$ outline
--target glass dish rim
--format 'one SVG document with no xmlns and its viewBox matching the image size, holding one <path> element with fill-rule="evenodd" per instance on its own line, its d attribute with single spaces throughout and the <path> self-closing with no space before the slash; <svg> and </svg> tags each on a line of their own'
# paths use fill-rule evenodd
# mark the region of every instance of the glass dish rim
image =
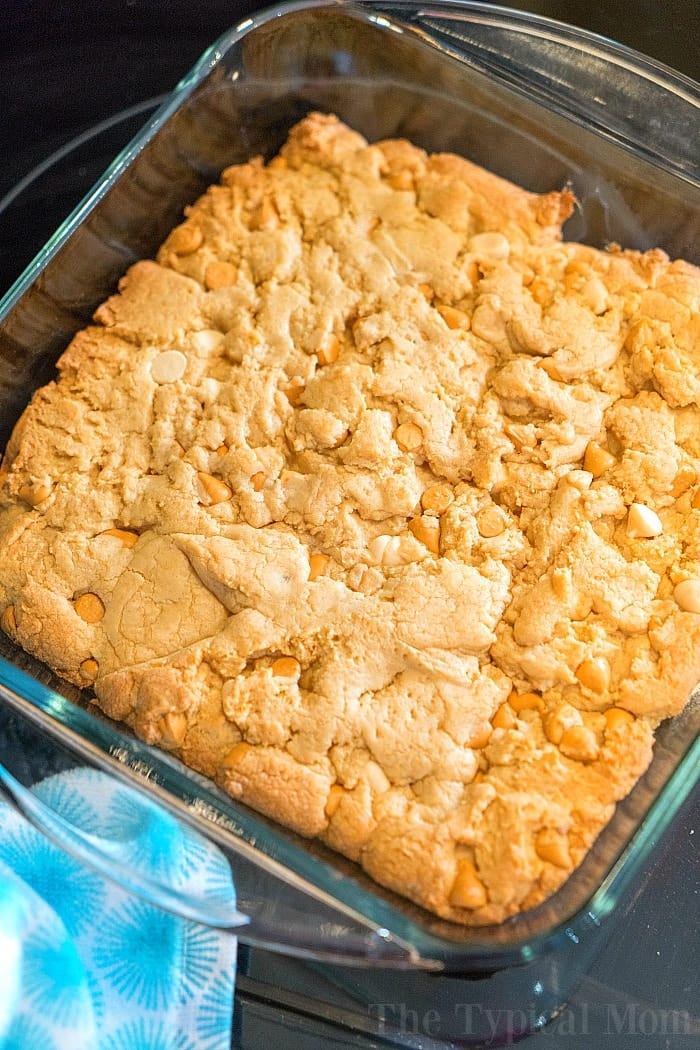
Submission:
<svg viewBox="0 0 700 1050">
<path fill-rule="evenodd" d="M 283 15 L 311 9 L 349 12 L 378 25 L 391 25 L 382 0 L 284 0 L 244 19 L 222 34 L 209 46 L 148 119 L 141 131 L 119 152 L 100 178 L 63 221 L 45 244 L 0 299 L 0 321 L 5 316 L 72 234 L 160 129 L 222 59 L 225 53 L 247 34 Z M 607 60 L 625 67 L 636 75 L 688 100 L 700 110 L 700 85 L 685 75 L 642 53 L 599 34 L 544 16 L 491 3 L 486 0 L 429 0 L 425 4 L 417 0 L 387 0 L 389 11 L 402 10 L 415 14 L 428 13 L 440 14 L 458 9 L 480 22 L 537 35 L 537 29 L 545 29 L 550 38 L 568 45 L 586 43 Z M 439 45 L 425 35 L 425 43 L 444 51 L 444 45 Z M 570 112 L 564 108 L 559 114 L 570 118 Z"/>
<path fill-rule="evenodd" d="M 242 37 L 280 16 L 311 9 L 341 11 L 382 26 L 390 25 L 394 11 L 443 13 L 457 8 L 486 22 L 489 17 L 519 32 L 524 25 L 530 33 L 543 26 L 549 34 L 568 43 L 573 40 L 593 46 L 606 57 L 619 59 L 635 72 L 674 92 L 696 87 L 694 81 L 625 46 L 585 30 L 579 30 L 553 19 L 472 0 L 434 0 L 427 4 L 404 0 L 388 4 L 390 16 L 380 3 L 333 0 L 296 0 L 264 9 L 221 35 L 203 54 L 141 130 L 116 157 L 99 180 L 60 226 L 0 301 L 0 320 L 4 319 L 53 258 L 161 128 Z M 700 738 L 696 738 L 654 799 L 641 822 L 626 841 L 622 851 L 588 901 L 578 912 L 604 916 L 615 907 L 618 897 L 671 815 L 682 803 L 700 773 Z M 509 947 L 486 944 L 478 927 L 456 927 L 464 930 L 464 941 L 444 941 L 446 952 L 456 951 L 464 956 L 484 954 L 508 955 Z M 577 915 L 570 914 L 520 945 L 524 950 L 567 935 L 567 928 Z M 428 948 L 437 938 L 397 912 L 401 937 Z M 16 673 L 25 674 L 0 657 L 0 684 L 14 690 Z M 46 701 L 60 696 L 35 680 Z M 40 702 L 29 701 L 47 717 L 57 717 Z M 128 739 L 119 729 L 109 727 L 119 742 Z M 158 750 L 148 749 L 150 759 L 158 761 Z M 358 896 L 366 898 L 367 892 L 360 886 Z M 424 43 L 436 46 L 426 33 Z M 291 853 L 298 853 L 298 847 L 291 843 Z"/>
<path fill-rule="evenodd" d="M 226 52 L 247 34 L 282 15 L 309 9 L 341 10 L 359 15 L 369 22 L 390 24 L 382 0 L 283 0 L 244 19 L 222 34 L 209 46 L 158 107 L 141 130 L 117 155 L 101 177 L 63 221 L 30 263 L 0 298 L 0 320 L 24 293 L 77 227 L 87 216 L 153 137 L 218 63 Z M 481 0 L 399 0 L 388 0 L 387 7 L 390 11 L 403 10 L 414 13 L 444 13 L 458 8 L 480 21 L 538 35 L 536 30 L 543 29 L 554 39 L 567 44 L 587 44 L 607 60 L 625 67 L 636 75 L 649 80 L 673 94 L 686 98 L 700 110 L 700 85 L 689 77 L 634 49 L 591 31 L 576 27 L 555 19 Z M 567 109 L 561 115 L 570 116 Z"/>
<path fill-rule="evenodd" d="M 426 0 L 425 4 L 418 0 L 387 0 L 387 5 L 393 12 L 402 8 L 417 10 L 422 14 L 439 14 L 447 10 L 460 8 L 470 15 L 472 21 L 480 21 L 533 33 L 542 39 L 551 33 L 551 39 L 576 44 L 589 44 L 591 50 L 600 52 L 607 60 L 630 69 L 638 75 L 653 81 L 665 89 L 684 96 L 696 105 L 700 104 L 699 83 L 684 73 L 644 53 L 604 35 L 551 17 L 482 0 Z M 371 0 L 353 0 L 354 6 L 367 9 L 373 5 Z M 537 32 L 541 29 L 547 32 Z"/>
</svg>

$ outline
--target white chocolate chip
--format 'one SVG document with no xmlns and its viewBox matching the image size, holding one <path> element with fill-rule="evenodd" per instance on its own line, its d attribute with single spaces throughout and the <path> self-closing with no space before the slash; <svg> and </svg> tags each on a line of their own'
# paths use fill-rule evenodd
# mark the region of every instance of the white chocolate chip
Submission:
<svg viewBox="0 0 700 1050">
<path fill-rule="evenodd" d="M 474 236 L 469 240 L 468 247 L 469 252 L 479 260 L 494 262 L 508 258 L 510 251 L 510 245 L 505 236 L 496 232 L 485 232 Z"/>
<path fill-rule="evenodd" d="M 674 589 L 673 596 L 676 602 L 683 611 L 695 613 L 700 613 L 700 579 L 691 578 L 683 581 L 676 585 Z"/>
<path fill-rule="evenodd" d="M 383 534 L 374 538 L 368 546 L 368 556 L 371 563 L 390 567 L 404 564 L 412 559 L 406 557 L 402 547 L 401 537 Z"/>
<path fill-rule="evenodd" d="M 212 329 L 204 329 L 190 334 L 190 340 L 198 352 L 205 353 L 211 352 L 221 345 L 225 337 L 220 331 Z"/>
<path fill-rule="evenodd" d="M 375 761 L 370 759 L 364 768 L 364 774 L 367 781 L 372 790 L 378 794 L 384 793 L 390 789 L 391 783 L 380 765 Z"/>
<path fill-rule="evenodd" d="M 205 377 L 201 382 L 198 389 L 199 396 L 204 404 L 214 404 L 217 400 L 220 394 L 221 384 L 215 379 L 211 377 Z"/>
<path fill-rule="evenodd" d="M 385 535 L 379 535 L 369 542 L 368 549 L 368 558 L 371 563 L 376 564 L 381 564 L 386 549 L 392 537 Z"/>
<path fill-rule="evenodd" d="M 633 503 L 629 508 L 627 524 L 627 535 L 632 538 L 652 538 L 660 535 L 663 531 L 662 523 L 655 511 L 643 504 Z"/>
<path fill-rule="evenodd" d="M 589 471 L 577 469 L 570 471 L 566 476 L 566 482 L 580 491 L 584 491 L 590 488 L 593 480 L 593 474 Z"/>
<path fill-rule="evenodd" d="M 584 301 L 596 315 L 601 315 L 607 309 L 608 303 L 608 291 L 603 281 L 597 275 L 593 275 L 586 283 L 579 293 Z"/>
<path fill-rule="evenodd" d="M 160 353 L 151 363 L 151 375 L 154 381 L 159 384 L 165 384 L 177 381 L 183 376 L 187 365 L 187 358 L 180 351 L 171 350 Z"/>
</svg>

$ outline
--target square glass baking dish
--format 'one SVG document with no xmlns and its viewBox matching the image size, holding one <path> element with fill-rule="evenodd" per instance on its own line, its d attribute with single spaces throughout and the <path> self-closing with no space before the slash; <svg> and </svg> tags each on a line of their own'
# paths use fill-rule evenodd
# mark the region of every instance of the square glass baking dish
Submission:
<svg viewBox="0 0 700 1050">
<path fill-rule="evenodd" d="M 613 240 L 632 248 L 662 247 L 672 255 L 700 263 L 700 171 L 697 150 L 700 92 L 696 84 L 622 47 L 551 21 L 479 3 L 352 3 L 306 0 L 273 8 L 235 27 L 212 46 L 47 244 L 0 304 L 0 450 L 33 391 L 52 376 L 55 359 L 134 260 L 151 256 L 189 203 L 230 164 L 277 152 L 290 126 L 311 110 L 331 111 L 371 139 L 402 135 L 429 150 L 452 150 L 536 192 L 572 185 L 580 204 L 565 234 L 601 246 Z M 78 693 L 1 637 L 0 688 L 6 707 L 68 763 L 96 765 L 134 783 L 221 846 L 234 869 L 240 910 L 251 920 L 238 939 L 318 961 L 459 973 L 489 983 L 490 994 L 549 1015 L 602 944 L 607 923 L 625 890 L 639 877 L 658 837 L 698 781 L 700 705 L 692 702 L 679 718 L 661 727 L 651 769 L 617 812 L 578 871 L 553 898 L 538 908 L 494 928 L 466 929 L 438 919 L 377 886 L 346 860 L 271 823 L 230 799 L 168 756 L 147 747 L 102 717 Z M 8 752 L 1 760 L 25 783 L 41 775 L 36 763 Z M 501 990 L 498 974 L 509 974 Z"/>
</svg>

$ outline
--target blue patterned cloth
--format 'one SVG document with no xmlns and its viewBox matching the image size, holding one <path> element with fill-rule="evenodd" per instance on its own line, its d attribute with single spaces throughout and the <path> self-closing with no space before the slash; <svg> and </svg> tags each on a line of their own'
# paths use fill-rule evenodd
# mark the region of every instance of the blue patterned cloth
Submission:
<svg viewBox="0 0 700 1050">
<path fill-rule="evenodd" d="M 82 865 L 42 835 L 10 806 L 0 802 L 0 1050 L 230 1050 L 236 959 L 236 937 L 169 913 Z M 216 848 L 130 788 L 93 769 L 78 769 L 47 778 L 32 789 L 36 797 L 82 832 L 115 846 L 120 865 L 129 862 L 136 879 L 144 874 L 184 895 L 229 905 L 235 915 L 235 893 L 228 864 Z"/>
</svg>

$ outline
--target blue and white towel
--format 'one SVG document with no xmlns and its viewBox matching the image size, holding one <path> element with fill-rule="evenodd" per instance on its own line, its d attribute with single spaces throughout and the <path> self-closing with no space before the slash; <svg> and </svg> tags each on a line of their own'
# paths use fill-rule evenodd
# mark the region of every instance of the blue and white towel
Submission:
<svg viewBox="0 0 700 1050">
<path fill-rule="evenodd" d="M 0 804 L 0 1050 L 230 1050 L 236 961 L 236 936 L 171 914 L 82 865 L 47 839 L 5 802 Z M 83 832 L 116 846 L 120 863 L 131 861 L 136 876 L 145 875 L 187 897 L 228 906 L 235 915 L 235 893 L 228 864 L 216 848 L 136 791 L 93 769 L 76 769 L 44 779 L 31 790 L 38 799 Z"/>
</svg>

